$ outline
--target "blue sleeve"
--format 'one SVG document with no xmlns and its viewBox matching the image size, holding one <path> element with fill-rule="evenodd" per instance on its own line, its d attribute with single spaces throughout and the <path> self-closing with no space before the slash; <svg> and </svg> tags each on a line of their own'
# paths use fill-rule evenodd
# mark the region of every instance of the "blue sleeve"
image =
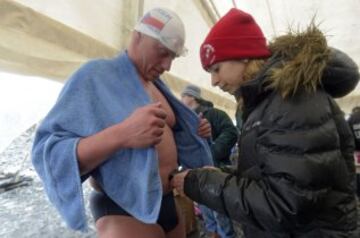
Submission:
<svg viewBox="0 0 360 238">
<path fill-rule="evenodd" d="M 93 74 L 90 73 L 92 68 L 92 63 L 88 63 L 78 70 L 69 80 L 64 87 L 55 105 L 41 123 L 36 133 L 32 151 L 32 162 L 35 169 L 42 181 L 47 195 L 50 201 L 57 209 L 70 228 L 77 230 L 87 230 L 85 210 L 83 200 L 82 183 L 89 175 L 80 176 L 76 151 L 78 141 L 82 138 L 94 132 L 94 128 L 99 127 L 99 123 L 94 119 L 97 112 L 95 103 L 96 99 L 92 79 Z"/>
</svg>

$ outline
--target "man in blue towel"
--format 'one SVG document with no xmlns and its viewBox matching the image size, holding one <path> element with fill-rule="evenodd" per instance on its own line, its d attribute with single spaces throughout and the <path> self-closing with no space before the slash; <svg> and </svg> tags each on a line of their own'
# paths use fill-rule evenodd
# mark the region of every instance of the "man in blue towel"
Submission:
<svg viewBox="0 0 360 238">
<path fill-rule="evenodd" d="M 169 179 L 178 166 L 194 168 L 212 164 L 211 153 L 205 138 L 211 137 L 211 126 L 206 120 L 199 117 L 175 98 L 159 77 L 163 73 L 170 70 L 172 61 L 185 53 L 185 32 L 183 23 L 173 11 L 161 8 L 155 8 L 146 13 L 135 26 L 127 50 L 114 59 L 94 60 L 85 64 L 68 80 L 55 105 L 38 128 L 33 146 L 32 159 L 35 168 L 43 182 L 48 196 L 69 226 L 77 230 L 86 230 L 87 226 L 81 187 L 81 182 L 91 176 L 94 190 L 91 196 L 90 203 L 99 237 L 185 237 L 184 222 L 175 204 Z"/>
</svg>

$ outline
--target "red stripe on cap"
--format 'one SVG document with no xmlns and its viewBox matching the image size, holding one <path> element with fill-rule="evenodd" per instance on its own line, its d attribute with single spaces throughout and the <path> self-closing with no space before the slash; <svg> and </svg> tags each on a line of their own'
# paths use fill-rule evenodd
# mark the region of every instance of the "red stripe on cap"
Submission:
<svg viewBox="0 0 360 238">
<path fill-rule="evenodd" d="M 164 27 L 164 23 L 155 18 L 154 18 L 150 16 L 146 16 L 148 17 L 144 17 L 144 20 L 143 18 L 142 23 L 150 25 L 160 30 Z"/>
</svg>

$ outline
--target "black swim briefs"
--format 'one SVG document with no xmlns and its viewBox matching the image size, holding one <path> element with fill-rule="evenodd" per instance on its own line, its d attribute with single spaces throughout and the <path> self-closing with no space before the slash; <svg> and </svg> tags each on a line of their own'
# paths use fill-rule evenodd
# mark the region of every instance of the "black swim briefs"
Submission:
<svg viewBox="0 0 360 238">
<path fill-rule="evenodd" d="M 132 216 L 124 210 L 108 197 L 105 193 L 101 192 L 93 191 L 90 196 L 90 206 L 92 214 L 96 222 L 100 218 L 107 215 L 115 215 Z M 159 217 L 157 223 L 162 227 L 165 232 L 168 232 L 174 229 L 178 223 L 178 219 L 176 209 L 174 197 L 172 192 L 163 196 L 160 211 Z"/>
</svg>

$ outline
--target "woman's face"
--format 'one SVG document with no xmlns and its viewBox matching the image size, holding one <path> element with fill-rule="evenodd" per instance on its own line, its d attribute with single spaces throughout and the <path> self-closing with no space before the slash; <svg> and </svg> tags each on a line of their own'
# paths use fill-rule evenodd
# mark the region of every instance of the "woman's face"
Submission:
<svg viewBox="0 0 360 238">
<path fill-rule="evenodd" d="M 212 86 L 218 86 L 222 90 L 231 94 L 234 94 L 237 89 L 242 85 L 244 81 L 243 77 L 246 66 L 246 61 L 242 60 L 243 61 L 237 60 L 232 60 L 230 61 L 225 61 L 214 64 L 209 69 L 211 76 Z"/>
</svg>

